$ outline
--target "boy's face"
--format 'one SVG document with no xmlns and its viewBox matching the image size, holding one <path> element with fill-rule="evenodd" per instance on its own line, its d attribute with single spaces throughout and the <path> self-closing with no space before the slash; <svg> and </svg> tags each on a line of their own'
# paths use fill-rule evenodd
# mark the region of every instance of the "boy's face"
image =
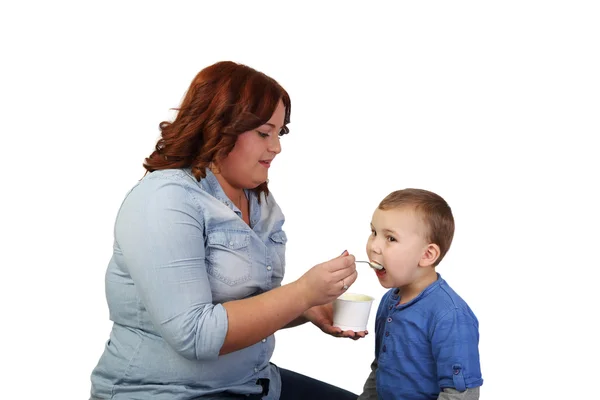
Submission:
<svg viewBox="0 0 600 400">
<path fill-rule="evenodd" d="M 427 252 L 429 244 L 426 240 L 426 228 L 421 218 L 412 207 L 406 207 L 386 210 L 376 209 L 373 215 L 371 225 L 371 231 L 366 248 L 369 259 L 383 265 L 385 269 L 376 273 L 381 285 L 386 288 L 400 288 L 416 282 L 426 272 L 424 266 L 427 265 Z"/>
</svg>

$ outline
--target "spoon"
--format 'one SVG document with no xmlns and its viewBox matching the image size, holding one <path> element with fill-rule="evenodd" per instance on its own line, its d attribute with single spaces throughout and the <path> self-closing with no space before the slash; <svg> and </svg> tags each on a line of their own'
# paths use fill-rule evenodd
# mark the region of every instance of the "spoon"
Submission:
<svg viewBox="0 0 600 400">
<path fill-rule="evenodd" d="M 373 268 L 378 270 L 382 270 L 384 267 L 381 265 L 375 262 L 365 261 L 354 261 L 357 262 L 366 263 L 370 265 Z"/>
</svg>

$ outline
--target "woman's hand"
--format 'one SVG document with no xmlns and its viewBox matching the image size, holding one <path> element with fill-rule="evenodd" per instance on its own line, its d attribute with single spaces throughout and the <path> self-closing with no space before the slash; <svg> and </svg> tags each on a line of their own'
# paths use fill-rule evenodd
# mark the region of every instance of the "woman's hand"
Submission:
<svg viewBox="0 0 600 400">
<path fill-rule="evenodd" d="M 345 250 L 342 255 L 331 260 L 317 265 L 312 268 L 308 271 L 295 282 L 300 287 L 300 291 L 303 295 L 300 300 L 304 300 L 307 308 L 330 303 L 343 293 L 354 283 L 357 278 L 357 274 L 355 262 L 355 257 Z"/>
<path fill-rule="evenodd" d="M 350 330 L 346 331 L 343 331 L 339 328 L 333 326 L 333 303 L 313 307 L 304 313 L 304 317 L 311 322 L 325 333 L 337 337 L 347 337 L 356 340 L 363 338 L 368 334 L 368 331 L 356 332 Z"/>
</svg>

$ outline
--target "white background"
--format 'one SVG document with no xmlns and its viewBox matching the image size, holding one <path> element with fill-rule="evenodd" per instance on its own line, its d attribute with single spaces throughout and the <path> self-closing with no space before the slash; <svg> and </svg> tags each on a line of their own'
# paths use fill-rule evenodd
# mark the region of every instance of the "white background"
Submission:
<svg viewBox="0 0 600 400">
<path fill-rule="evenodd" d="M 310 267 L 347 249 L 363 260 L 371 215 L 380 200 L 393 189 L 421 187 L 441 194 L 452 206 L 457 224 L 455 242 L 438 272 L 468 301 L 480 321 L 480 350 L 484 381 L 481 399 L 598 398 L 598 298 L 598 148 L 600 93 L 599 8 L 594 1 L 402 2 L 296 2 L 301 5 L 259 2 L 104 1 L 100 2 L 5 2 L 0 8 L 1 157 L 2 307 L 1 398 L 87 399 L 91 375 L 111 328 L 104 296 L 104 272 L 111 253 L 113 220 L 124 195 L 143 174 L 142 163 L 157 139 L 159 121 L 170 119 L 197 71 L 223 59 L 247 64 L 275 78 L 289 91 L 292 101 L 291 133 L 282 140 L 283 151 L 271 168 L 270 187 L 284 211 L 289 239 L 287 283 L 297 278 Z M 360 393 L 374 350 L 374 334 L 358 342 L 328 337 L 310 325 L 278 333 L 274 363 Z M 359 264 L 360 276 L 352 290 L 380 297 L 384 292 L 369 268 Z M 369 323 L 372 333 L 376 302 Z"/>
</svg>

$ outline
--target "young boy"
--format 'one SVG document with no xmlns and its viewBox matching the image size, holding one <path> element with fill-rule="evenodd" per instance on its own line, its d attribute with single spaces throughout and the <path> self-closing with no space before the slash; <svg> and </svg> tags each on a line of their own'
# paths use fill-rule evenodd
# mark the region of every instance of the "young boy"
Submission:
<svg viewBox="0 0 600 400">
<path fill-rule="evenodd" d="M 449 249 L 454 233 L 454 220 L 450 207 L 438 194 L 414 188 L 392 192 L 379 205 L 372 216 L 371 233 L 367 243 L 367 253 L 370 260 L 384 266 L 382 271 L 375 270 L 381 285 L 390 289 L 383 297 L 376 314 L 376 357 L 371 367 L 372 371 L 364 386 L 364 390 L 359 400 L 381 399 L 386 400 L 475 400 L 479 399 L 479 388 L 483 382 L 480 367 L 478 344 L 479 339 L 478 320 L 467 304 L 441 277 L 435 269 Z"/>
</svg>

